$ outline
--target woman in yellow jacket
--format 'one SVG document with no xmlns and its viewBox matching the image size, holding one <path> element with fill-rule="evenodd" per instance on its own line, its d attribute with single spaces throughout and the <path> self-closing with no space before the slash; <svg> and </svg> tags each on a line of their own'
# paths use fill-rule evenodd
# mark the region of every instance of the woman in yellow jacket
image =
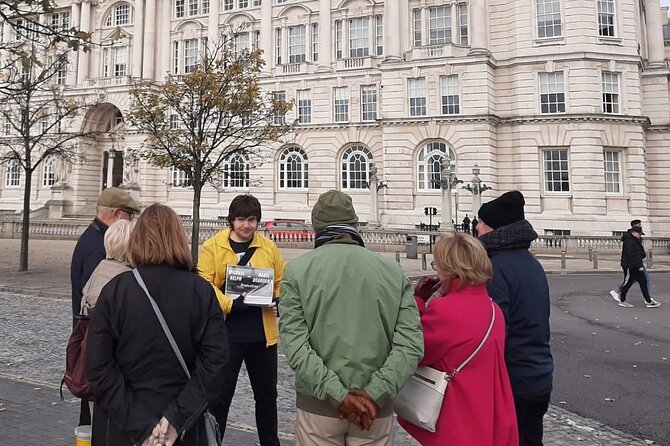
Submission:
<svg viewBox="0 0 670 446">
<path fill-rule="evenodd" d="M 257 232 L 261 216 L 261 207 L 259 201 L 251 195 L 238 195 L 230 204 L 228 216 L 229 228 L 222 230 L 204 243 L 199 258 L 198 267 L 200 275 L 212 284 L 226 319 L 230 356 L 223 378 L 221 397 L 218 403 L 213 405 L 210 410 L 216 418 L 223 434 L 225 430 L 229 408 L 234 394 L 241 363 L 245 363 L 254 395 L 257 430 L 261 446 L 279 446 L 277 419 L 277 350 L 278 336 L 276 306 L 262 307 L 246 305 L 242 296 L 228 296 L 224 294 L 227 266 L 241 263 L 258 268 L 274 269 L 274 297 L 278 298 L 285 264 L 275 243 Z"/>
</svg>

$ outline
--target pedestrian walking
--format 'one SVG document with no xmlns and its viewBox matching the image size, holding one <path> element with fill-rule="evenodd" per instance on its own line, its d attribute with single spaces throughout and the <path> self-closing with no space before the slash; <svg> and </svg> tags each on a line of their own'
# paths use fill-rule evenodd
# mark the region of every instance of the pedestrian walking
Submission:
<svg viewBox="0 0 670 446">
<path fill-rule="evenodd" d="M 89 280 L 93 272 L 101 261 L 106 257 L 104 242 L 104 235 L 109 226 L 119 220 L 131 220 L 133 215 L 141 210 L 139 204 L 130 196 L 128 192 L 118 188 L 112 187 L 102 190 L 97 202 L 97 215 L 80 237 L 73 252 L 70 272 L 73 319 L 73 327 L 81 312 L 81 305 L 84 287 Z M 81 400 L 79 425 L 91 425 L 91 417 L 88 402 Z"/>
<path fill-rule="evenodd" d="M 204 243 L 199 258 L 198 267 L 200 275 L 212 284 L 226 319 L 230 359 L 225 369 L 225 373 L 219 385 L 222 391 L 221 399 L 212 406 L 211 410 L 224 434 L 229 410 L 235 391 L 238 377 L 242 363 L 246 366 L 254 396 L 256 425 L 261 446 L 279 446 L 277 412 L 277 350 L 278 336 L 276 304 L 266 307 L 246 305 L 243 296 L 228 296 L 224 294 L 228 265 L 245 265 L 257 268 L 268 268 L 274 270 L 274 296 L 278 298 L 285 263 L 274 242 L 256 231 L 261 220 L 261 204 L 253 195 L 237 195 L 229 206 L 228 218 L 229 228 L 223 229 Z"/>
<path fill-rule="evenodd" d="M 621 285 L 615 289 L 609 292 L 618 305 L 627 308 L 633 307 L 633 305 L 626 301 L 628 292 L 635 282 L 638 283 L 644 299 L 646 308 L 656 308 L 662 305 L 650 296 L 648 275 L 643 261 L 646 255 L 641 238 L 644 234 L 640 220 L 636 219 L 631 221 L 631 228 L 624 233 L 621 239 L 622 243 L 621 266 L 623 270 L 623 281 Z"/>
<path fill-rule="evenodd" d="M 473 217 L 472 224 L 472 234 L 474 237 L 478 237 L 478 235 L 477 226 L 479 222 L 476 215 Z"/>
<path fill-rule="evenodd" d="M 357 228 L 358 219 L 350 197 L 342 192 L 331 190 L 320 196 L 312 211 L 312 224 L 316 232 L 315 249 L 287 264 L 281 290 L 279 326 L 282 346 L 290 366 L 295 371 L 297 416 L 295 434 L 296 446 L 349 445 L 393 445 L 393 421 L 392 400 L 412 372 L 423 355 L 423 343 L 418 312 L 412 294 L 412 287 L 399 265 L 366 249 Z"/>
<path fill-rule="evenodd" d="M 486 249 L 493 266 L 493 276 L 487 287 L 489 295 L 500 307 L 505 317 L 507 332 L 505 350 L 505 358 L 514 397 L 520 446 L 539 446 L 543 444 L 543 418 L 548 408 L 553 384 L 553 360 L 549 346 L 550 332 L 550 303 L 548 282 L 542 266 L 529 252 L 530 243 L 537 238 L 537 234 L 525 217 L 524 209 L 525 201 L 523 194 L 518 191 L 510 191 L 480 207 L 478 227 L 479 239 Z"/>
<path fill-rule="evenodd" d="M 465 233 L 470 234 L 471 228 L 471 221 L 467 213 L 462 221 L 462 231 Z"/>
<path fill-rule="evenodd" d="M 155 204 L 148 207 L 139 218 L 129 240 L 129 261 L 137 270 L 122 273 L 111 280 L 102 290 L 91 319 L 88 337 L 87 373 L 95 398 L 92 431 L 93 446 L 171 445 L 179 439 L 179 445 L 204 446 L 208 443 L 203 413 L 219 390 L 221 377 L 228 358 L 226 331 L 222 313 L 211 285 L 196 274 L 181 220 L 173 210 L 161 204 Z M 191 376 L 187 376 L 179 361 L 158 316 L 160 311 Z M 147 291 L 142 288 L 134 272 L 139 272 Z M 154 309 L 147 293 L 151 296 L 158 309 Z"/>
<path fill-rule="evenodd" d="M 476 350 L 475 356 L 451 380 L 433 433 L 398 417 L 399 424 L 424 446 L 462 445 L 471 444 L 476 437 L 478 446 L 519 446 L 513 396 L 504 357 L 505 333 L 505 320 L 500 308 L 491 301 L 485 286 L 493 274 L 491 263 L 484 248 L 478 240 L 466 234 L 456 234 L 452 237 L 441 237 L 435 246 L 433 266 L 439 277 L 424 277 L 415 288 L 414 296 L 421 316 L 425 352 L 419 366 L 428 366 L 451 374 Z M 431 298 L 436 285 L 441 289 L 436 297 Z"/>
</svg>

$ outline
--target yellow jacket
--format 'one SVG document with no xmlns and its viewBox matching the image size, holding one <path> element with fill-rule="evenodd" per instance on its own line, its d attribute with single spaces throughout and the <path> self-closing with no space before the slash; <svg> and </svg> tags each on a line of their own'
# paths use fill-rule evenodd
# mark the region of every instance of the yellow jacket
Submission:
<svg viewBox="0 0 670 446">
<path fill-rule="evenodd" d="M 231 229 L 227 228 L 220 231 L 204 243 L 199 255 L 198 268 L 200 276 L 212 284 L 224 315 L 228 315 L 232 310 L 233 299 L 223 293 L 221 289 L 226 277 L 227 265 L 234 265 L 238 263 L 238 259 L 230 245 L 229 240 Z M 249 246 L 257 248 L 250 260 L 249 263 L 255 267 L 274 269 L 274 296 L 279 297 L 280 285 L 284 272 L 285 263 L 275 243 L 257 232 Z M 263 308 L 262 313 L 264 330 L 267 346 L 278 344 L 278 335 L 277 320 L 272 310 L 268 308 Z"/>
</svg>

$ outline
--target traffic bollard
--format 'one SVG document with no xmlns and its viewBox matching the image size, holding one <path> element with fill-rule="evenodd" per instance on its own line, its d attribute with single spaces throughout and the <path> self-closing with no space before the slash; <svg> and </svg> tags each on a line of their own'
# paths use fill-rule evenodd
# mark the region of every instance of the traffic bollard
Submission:
<svg viewBox="0 0 670 446">
<path fill-rule="evenodd" d="M 566 254 L 565 250 L 561 250 L 561 269 L 566 269 Z"/>
<path fill-rule="evenodd" d="M 651 249 L 649 249 L 647 255 L 647 267 L 648 269 L 652 268 L 653 264 L 653 254 Z"/>
<path fill-rule="evenodd" d="M 427 261 L 426 254 L 425 250 L 421 252 L 422 264 L 422 270 L 427 270 Z"/>
<path fill-rule="evenodd" d="M 400 252 L 398 251 L 396 251 L 396 262 L 400 263 Z"/>
<path fill-rule="evenodd" d="M 598 269 L 598 256 L 597 251 L 594 251 L 593 254 L 593 269 Z"/>
<path fill-rule="evenodd" d="M 588 248 L 589 261 L 593 261 L 593 248 L 594 247 L 590 246 Z"/>
<path fill-rule="evenodd" d="M 536 257 L 536 251 L 537 250 L 533 249 L 532 248 L 531 253 L 533 257 Z"/>
</svg>

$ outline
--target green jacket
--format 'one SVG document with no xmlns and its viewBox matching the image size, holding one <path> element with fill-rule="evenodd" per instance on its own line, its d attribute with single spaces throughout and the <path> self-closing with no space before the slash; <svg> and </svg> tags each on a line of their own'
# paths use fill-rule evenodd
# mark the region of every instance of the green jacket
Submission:
<svg viewBox="0 0 670 446">
<path fill-rule="evenodd" d="M 392 400 L 423 357 L 423 340 L 419 315 L 414 299 L 411 285 L 399 265 L 355 244 L 334 242 L 320 247 L 288 263 L 282 283 L 280 303 L 280 342 L 289 363 L 296 373 L 297 407 L 321 415 L 337 417 L 337 408 L 351 388 L 365 389 L 381 408 L 380 415 L 391 414 Z"/>
</svg>

